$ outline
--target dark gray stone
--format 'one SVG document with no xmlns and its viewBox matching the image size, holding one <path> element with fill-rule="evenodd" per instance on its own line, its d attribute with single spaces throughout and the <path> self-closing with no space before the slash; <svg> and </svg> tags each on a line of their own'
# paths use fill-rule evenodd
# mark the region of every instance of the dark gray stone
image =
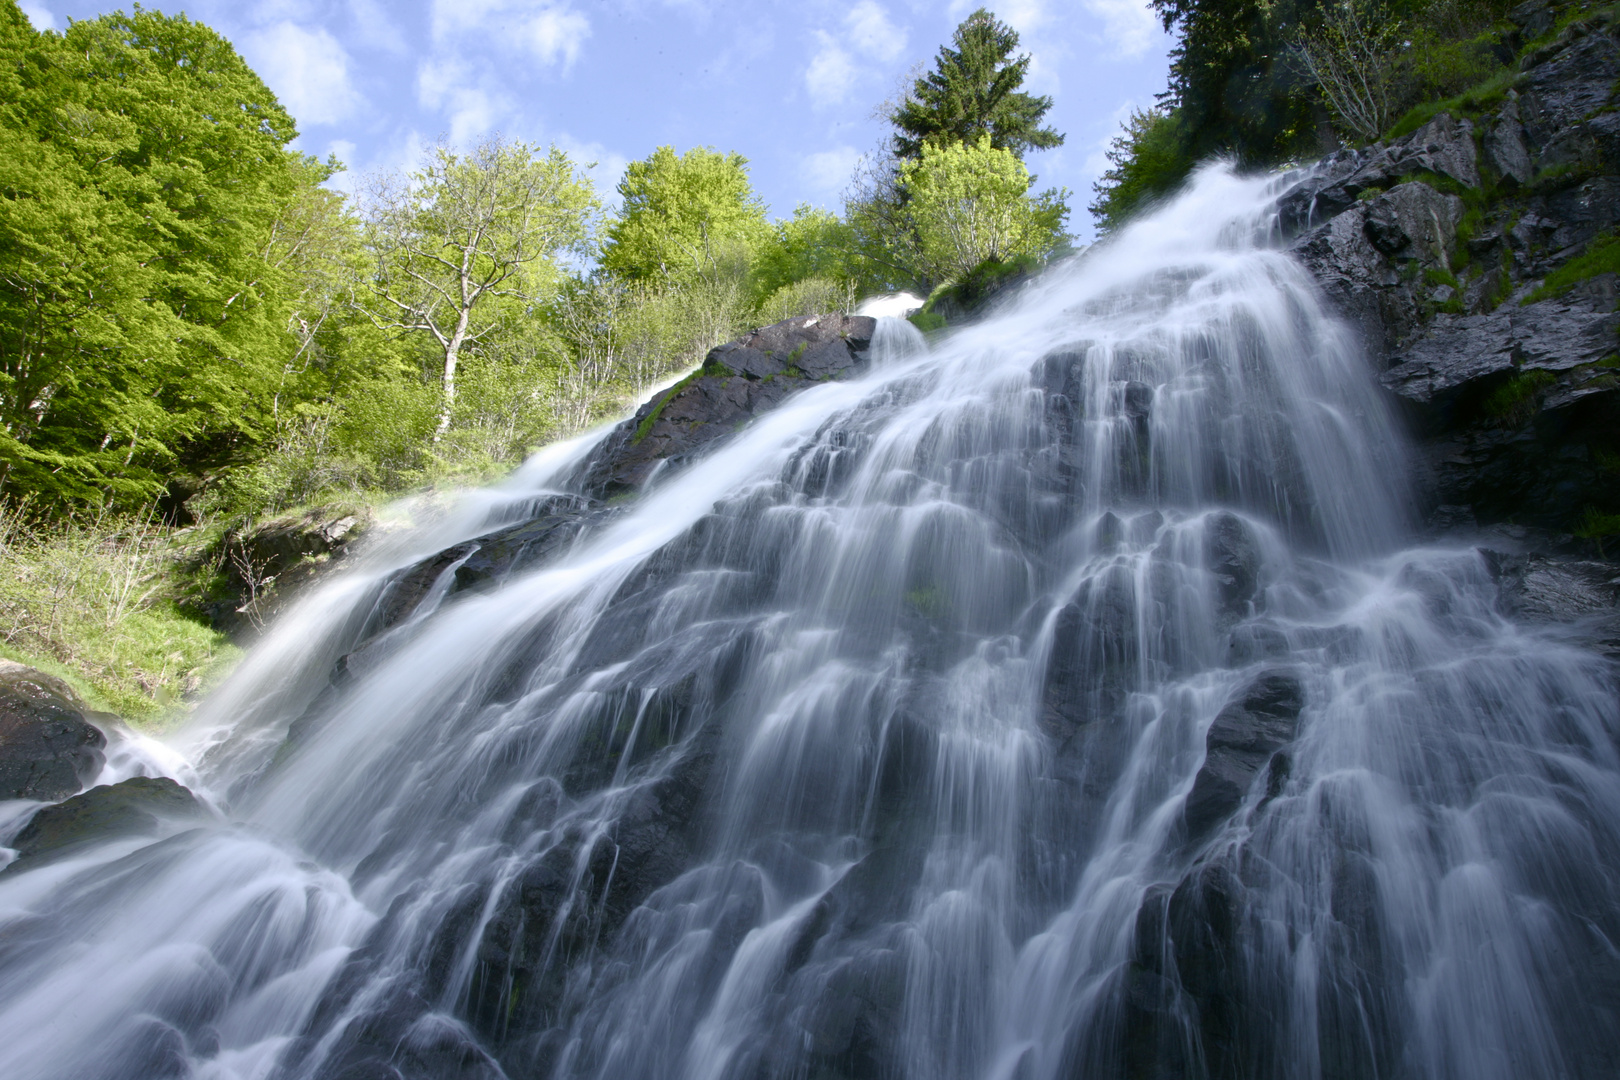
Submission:
<svg viewBox="0 0 1620 1080">
<path fill-rule="evenodd" d="M 615 430 L 583 466 L 573 482 L 594 497 L 609 497 L 639 490 L 659 471 L 684 465 L 693 455 L 746 426 L 756 415 L 773 408 L 793 392 L 820 381 L 844 377 L 861 369 L 877 323 L 871 317 L 832 315 L 797 317 L 763 328 L 710 350 L 702 373 L 652 398 Z"/>
<path fill-rule="evenodd" d="M 97 775 L 104 761 L 105 734 L 84 717 L 84 708 L 71 689 L 59 679 L 11 661 L 0 660 L 0 799 L 60 800 L 74 794 Z"/>
<path fill-rule="evenodd" d="M 1206 755 L 1186 802 L 1183 819 L 1188 839 L 1200 839 L 1237 811 L 1259 772 L 1295 737 L 1299 715 L 1305 703 L 1304 689 L 1297 676 L 1283 669 L 1264 672 L 1248 684 L 1218 714 L 1206 735 Z"/>
<path fill-rule="evenodd" d="M 1485 145 L 1487 160 L 1503 182 L 1513 186 L 1528 184 L 1533 174 L 1529 150 L 1520 116 L 1517 93 L 1509 91 L 1509 99 L 1487 131 Z"/>
<path fill-rule="evenodd" d="M 20 857 L 13 867 L 31 866 L 41 856 L 62 854 L 82 845 L 132 835 L 156 835 L 162 820 L 201 820 L 207 814 L 192 792 L 169 778 L 136 777 L 114 785 L 93 788 L 60 803 L 41 809 L 12 842 Z"/>
<path fill-rule="evenodd" d="M 1450 399 L 1474 383 L 1520 371 L 1567 372 L 1614 356 L 1620 326 L 1620 313 L 1593 310 L 1587 301 L 1549 300 L 1526 306 L 1509 305 L 1489 314 L 1464 316 L 1438 315 L 1426 332 L 1394 357 L 1394 365 L 1380 377 L 1385 386 L 1404 398 L 1425 405 Z"/>
</svg>

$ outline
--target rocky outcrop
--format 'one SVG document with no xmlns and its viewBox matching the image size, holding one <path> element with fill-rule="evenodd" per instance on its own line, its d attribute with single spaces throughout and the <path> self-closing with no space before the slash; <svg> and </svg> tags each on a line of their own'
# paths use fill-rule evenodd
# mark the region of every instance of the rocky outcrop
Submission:
<svg viewBox="0 0 1620 1080">
<path fill-rule="evenodd" d="M 1206 754 L 1184 806 L 1183 823 L 1189 839 L 1204 837 L 1239 808 L 1262 768 L 1267 770 L 1267 796 L 1276 797 L 1287 778 L 1291 763 L 1284 749 L 1293 741 L 1304 702 L 1304 689 L 1296 676 L 1286 671 L 1267 671 L 1254 678 L 1217 715 L 1206 735 Z"/>
<path fill-rule="evenodd" d="M 864 367 L 876 324 L 872 317 L 826 315 L 791 318 L 712 349 L 698 372 L 646 402 L 633 417 L 620 425 L 585 465 L 578 486 L 602 499 L 639 491 L 657 472 L 680 466 L 713 443 L 732 434 L 794 392 L 816 382 L 846 377 Z"/>
<path fill-rule="evenodd" d="M 82 846 L 130 836 L 157 836 L 164 822 L 201 820 L 207 816 L 204 808 L 187 788 L 168 778 L 135 777 L 114 785 L 96 787 L 39 811 L 11 842 L 19 857 L 7 870 L 29 868 L 46 858 L 67 854 Z"/>
<path fill-rule="evenodd" d="M 299 514 L 247 522 L 228 531 L 219 542 L 199 551 L 194 557 L 196 564 L 209 563 L 216 569 L 204 595 L 190 598 L 186 603 L 218 629 L 235 634 L 252 634 L 295 599 L 311 582 L 340 563 L 353 542 L 373 524 L 368 510 L 340 506 L 311 508 Z"/>
<path fill-rule="evenodd" d="M 62 680 L 11 661 L 0 660 L 0 800 L 17 799 L 52 801 L 69 797 L 95 778 L 104 763 L 105 734 L 85 718 L 85 706 Z"/>
<path fill-rule="evenodd" d="M 1549 276 L 1613 237 L 1620 215 L 1620 33 L 1602 13 L 1567 27 L 1554 41 L 1523 56 L 1514 86 L 1470 118 L 1441 114 L 1407 137 L 1327 158 L 1281 201 L 1280 224 L 1335 306 L 1358 328 L 1385 385 L 1415 419 L 1432 505 L 1446 508 L 1442 526 L 1461 510 L 1471 524 L 1513 520 L 1569 534 L 1620 509 L 1620 325 L 1614 274 L 1564 272 L 1561 289 L 1543 289 Z M 1527 3 L 1513 12 L 1528 40 L 1553 26 L 1547 3 Z"/>
</svg>

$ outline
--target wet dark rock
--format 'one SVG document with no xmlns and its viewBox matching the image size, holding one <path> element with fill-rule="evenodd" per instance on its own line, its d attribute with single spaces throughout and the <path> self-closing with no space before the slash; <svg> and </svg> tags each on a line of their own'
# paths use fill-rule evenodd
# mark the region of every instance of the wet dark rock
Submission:
<svg viewBox="0 0 1620 1080">
<path fill-rule="evenodd" d="M 264 625 L 320 577 L 341 564 L 344 553 L 373 523 L 368 511 L 329 506 L 314 507 L 298 515 L 274 517 L 266 521 L 250 521 L 226 533 L 218 547 L 200 555 L 217 561 L 219 571 L 206 596 L 187 601 L 217 628 L 232 633 L 251 633 Z"/>
<path fill-rule="evenodd" d="M 62 854 L 85 844 L 128 836 L 156 836 L 164 820 L 204 820 L 207 812 L 190 791 L 169 778 L 136 777 L 114 785 L 96 787 L 57 804 L 40 809 L 11 843 L 20 855 L 15 867 L 29 866 L 41 856 Z"/>
<path fill-rule="evenodd" d="M 1464 213 L 1463 201 L 1418 181 L 1404 183 L 1371 199 L 1355 202 L 1296 241 L 1294 249 L 1336 307 L 1358 327 L 1363 339 L 1377 353 L 1382 353 L 1415 332 L 1425 317 L 1427 302 L 1422 276 L 1425 271 L 1445 269 L 1456 254 L 1456 227 Z"/>
<path fill-rule="evenodd" d="M 1295 674 L 1277 669 L 1257 676 L 1220 711 L 1206 735 L 1206 756 L 1187 798 L 1183 818 L 1188 838 L 1198 840 L 1231 816 L 1240 806 L 1261 770 L 1269 765 L 1274 755 L 1293 741 L 1305 699 L 1303 686 Z M 1286 764 L 1280 774 L 1286 777 Z"/>
<path fill-rule="evenodd" d="M 1393 142 L 1360 150 L 1342 151 L 1323 160 L 1315 171 L 1279 201 L 1280 223 L 1290 237 L 1312 229 L 1353 208 L 1364 192 L 1394 189 L 1404 181 L 1430 173 L 1448 177 L 1468 187 L 1480 186 L 1472 123 L 1441 113 L 1419 130 Z"/>
<path fill-rule="evenodd" d="M 1215 582 L 1219 605 L 1228 615 L 1238 616 L 1245 615 L 1259 593 L 1260 548 L 1251 530 L 1242 519 L 1229 512 L 1220 512 L 1210 516 L 1205 526 L 1206 565 Z"/>
<path fill-rule="evenodd" d="M 1620 662 L 1620 564 L 1540 553 L 1507 553 L 1485 550 L 1485 558 L 1497 576 L 1500 610 L 1507 616 L 1535 624 L 1566 626 L 1615 662 Z"/>
<path fill-rule="evenodd" d="M 780 403 L 791 393 L 815 383 L 854 374 L 865 363 L 877 322 L 862 316 L 824 315 L 795 318 L 764 328 L 710 351 L 700 372 L 649 400 L 634 416 L 620 425 L 582 468 L 575 484 L 596 497 L 607 498 L 639 490 L 659 471 L 684 464 L 693 455 L 741 429 L 756 416 Z"/>
<path fill-rule="evenodd" d="M 72 795 L 95 778 L 104 763 L 105 734 L 85 718 L 85 709 L 69 686 L 57 678 L 11 661 L 0 660 L 0 799 L 60 800 Z"/>
<path fill-rule="evenodd" d="M 1393 365 L 1381 376 L 1384 385 L 1404 398 L 1423 405 L 1443 403 L 1498 376 L 1536 371 L 1562 373 L 1595 365 L 1613 355 L 1620 340 L 1620 312 L 1593 310 L 1589 303 L 1549 300 L 1523 307 L 1505 307 L 1489 314 L 1464 316 L 1438 315 L 1422 335 L 1392 357 Z M 1608 374 L 1607 368 L 1588 373 L 1594 379 Z M 1572 386 L 1566 404 L 1581 397 Z"/>
<path fill-rule="evenodd" d="M 1620 38 L 1610 17 L 1599 12 L 1571 23 L 1520 61 L 1521 75 L 1497 108 L 1474 122 L 1440 116 L 1410 137 L 1330 156 L 1280 200 L 1281 228 L 1338 312 L 1356 328 L 1387 388 L 1419 432 L 1419 476 L 1429 505 L 1452 508 L 1439 517 L 1426 510 L 1437 529 L 1444 519 L 1480 526 L 1511 519 L 1575 533 L 1588 515 L 1620 512 L 1619 490 L 1603 464 L 1620 453 L 1620 288 L 1608 273 L 1567 284 L 1562 296 L 1523 303 L 1554 273 L 1620 227 L 1620 116 L 1611 103 L 1620 75 Z M 1555 7 L 1531 2 L 1513 12 L 1525 40 L 1552 30 Z M 1459 240 L 1463 201 L 1438 189 L 1454 183 L 1471 192 L 1466 234 Z"/>
</svg>

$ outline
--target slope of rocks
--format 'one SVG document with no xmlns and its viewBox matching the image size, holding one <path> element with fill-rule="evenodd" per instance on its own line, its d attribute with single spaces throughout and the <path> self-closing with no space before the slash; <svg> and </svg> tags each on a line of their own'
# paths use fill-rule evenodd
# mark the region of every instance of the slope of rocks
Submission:
<svg viewBox="0 0 1620 1080">
<path fill-rule="evenodd" d="M 1409 411 L 1419 433 L 1434 525 L 1510 523 L 1540 527 L 1554 538 L 1602 534 L 1593 523 L 1620 510 L 1620 326 L 1614 273 L 1593 274 L 1556 291 L 1542 288 L 1551 275 L 1611 240 L 1620 217 L 1620 39 L 1606 14 L 1568 26 L 1554 41 L 1525 55 L 1515 82 L 1498 101 L 1467 117 L 1442 114 L 1404 138 L 1327 158 L 1281 203 L 1281 225 L 1334 304 L 1361 333 L 1384 384 Z M 1527 36 L 1551 25 L 1547 3 L 1532 1 L 1513 12 Z"/>
</svg>

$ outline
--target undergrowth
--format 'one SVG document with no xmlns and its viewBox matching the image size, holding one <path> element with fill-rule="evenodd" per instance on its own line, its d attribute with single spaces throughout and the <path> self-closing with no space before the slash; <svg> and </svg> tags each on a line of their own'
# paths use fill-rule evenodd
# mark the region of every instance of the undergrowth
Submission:
<svg viewBox="0 0 1620 1080">
<path fill-rule="evenodd" d="M 152 519 L 115 519 L 103 516 L 48 523 L 34 520 L 25 507 L 0 507 L 0 651 L 7 657 L 64 677 L 82 691 L 90 704 L 146 725 L 161 724 L 183 699 L 199 693 L 241 654 L 225 636 L 179 610 L 172 599 L 178 564 L 170 531 Z"/>
</svg>

